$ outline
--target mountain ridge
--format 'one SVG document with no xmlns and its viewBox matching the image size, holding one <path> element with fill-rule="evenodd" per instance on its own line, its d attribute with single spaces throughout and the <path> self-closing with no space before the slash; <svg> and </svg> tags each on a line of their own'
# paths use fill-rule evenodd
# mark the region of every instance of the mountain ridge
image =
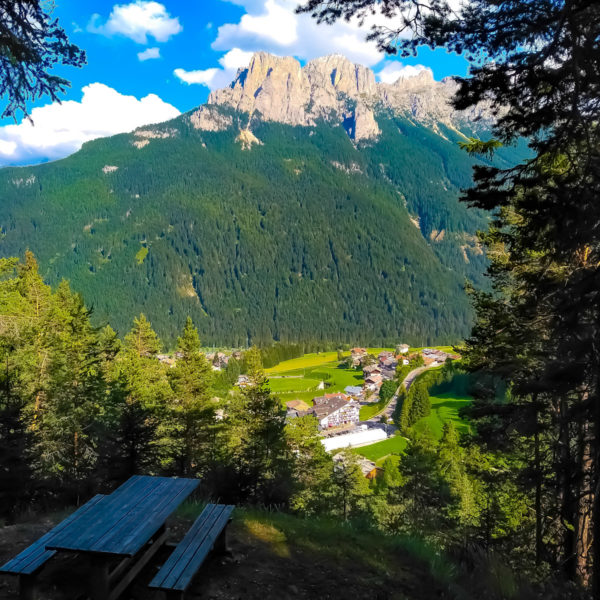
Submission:
<svg viewBox="0 0 600 600">
<path fill-rule="evenodd" d="M 407 114 L 419 122 L 440 122 L 457 130 L 466 123 L 474 124 L 476 119 L 480 126 L 489 128 L 494 118 L 489 106 L 480 106 L 468 111 L 456 111 L 449 104 L 457 86 L 450 77 L 439 82 L 434 80 L 431 71 L 425 69 L 415 76 L 405 78 L 401 77 L 393 83 L 377 82 L 371 69 L 351 62 L 342 55 L 330 55 L 309 61 L 304 67 L 294 57 L 280 57 L 264 52 L 258 52 L 253 55 L 247 68 L 240 69 L 230 86 L 211 92 L 206 104 L 193 113 L 194 122 L 199 129 L 225 126 L 224 122 L 211 122 L 212 106 L 226 106 L 250 115 L 250 120 L 256 113 L 263 119 L 291 125 L 312 126 L 320 119 L 342 122 L 353 141 L 376 139 L 380 133 L 375 117 L 376 110 L 386 109 Z"/>
</svg>

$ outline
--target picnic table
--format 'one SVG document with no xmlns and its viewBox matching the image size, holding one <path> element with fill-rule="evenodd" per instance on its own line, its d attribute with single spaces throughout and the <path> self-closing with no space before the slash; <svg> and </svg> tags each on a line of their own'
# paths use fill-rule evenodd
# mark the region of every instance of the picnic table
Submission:
<svg viewBox="0 0 600 600">
<path fill-rule="evenodd" d="M 75 553 L 89 557 L 91 566 L 91 576 L 89 582 L 89 593 L 94 600 L 114 600 L 120 596 L 149 561 L 166 541 L 166 521 L 183 501 L 194 491 L 199 482 L 194 479 L 141 476 L 133 476 L 110 495 L 95 497 L 51 531 L 0 569 L 2 571 L 24 575 L 27 589 L 33 588 L 35 573 L 55 553 Z"/>
</svg>

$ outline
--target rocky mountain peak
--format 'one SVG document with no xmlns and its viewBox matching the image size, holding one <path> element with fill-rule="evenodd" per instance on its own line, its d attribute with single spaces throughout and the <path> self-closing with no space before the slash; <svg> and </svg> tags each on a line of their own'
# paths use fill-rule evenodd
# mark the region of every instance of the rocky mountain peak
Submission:
<svg viewBox="0 0 600 600">
<path fill-rule="evenodd" d="M 340 54 L 325 56 L 310 61 L 303 67 L 294 57 L 281 57 L 265 52 L 256 52 L 246 69 L 240 69 L 229 87 L 211 93 L 207 104 L 191 116 L 193 125 L 201 129 L 217 130 L 229 126 L 222 118 L 215 123 L 214 107 L 227 106 L 250 115 L 250 120 L 257 118 L 294 125 L 312 126 L 320 119 L 341 123 L 354 141 L 376 139 L 380 132 L 376 118 L 377 111 L 387 110 L 408 115 L 425 124 L 439 122 L 455 127 L 475 116 L 486 116 L 485 111 L 464 115 L 453 110 L 449 103 L 457 85 L 451 80 L 435 81 L 430 70 L 426 69 L 411 77 L 402 77 L 392 84 L 377 82 L 372 70 L 362 65 L 355 64 Z"/>
</svg>

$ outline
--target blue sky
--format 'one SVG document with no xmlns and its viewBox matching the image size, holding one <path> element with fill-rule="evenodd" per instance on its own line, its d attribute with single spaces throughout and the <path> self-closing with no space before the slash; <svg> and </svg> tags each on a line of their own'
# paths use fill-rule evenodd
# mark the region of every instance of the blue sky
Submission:
<svg viewBox="0 0 600 600">
<path fill-rule="evenodd" d="M 77 150 L 85 140 L 130 130 L 145 124 L 163 121 L 193 108 L 206 101 L 211 90 L 228 85 L 239 67 L 244 67 L 254 51 L 264 50 L 280 55 L 293 55 L 303 63 L 315 57 L 333 53 L 342 53 L 352 60 L 372 68 L 380 80 L 391 82 L 400 75 L 410 75 L 418 68 L 431 68 L 436 79 L 455 74 L 465 75 L 468 64 L 463 58 L 447 54 L 444 50 L 422 49 L 417 57 L 401 60 L 380 54 L 373 44 L 364 40 L 367 30 L 354 23 L 340 23 L 333 26 L 318 25 L 307 15 L 295 15 L 294 10 L 298 0 L 181 0 L 118 2 L 103 1 L 55 0 L 54 16 L 58 18 L 72 40 L 87 52 L 88 64 L 81 69 L 60 67 L 55 71 L 73 84 L 59 107 L 42 98 L 31 106 L 35 127 L 25 123 L 15 125 L 11 120 L 0 120 L 0 165 L 27 164 L 60 158 Z"/>
</svg>

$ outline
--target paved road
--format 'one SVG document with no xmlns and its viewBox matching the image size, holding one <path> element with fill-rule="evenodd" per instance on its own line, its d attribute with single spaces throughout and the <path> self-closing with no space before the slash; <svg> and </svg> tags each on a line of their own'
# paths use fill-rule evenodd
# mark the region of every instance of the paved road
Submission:
<svg viewBox="0 0 600 600">
<path fill-rule="evenodd" d="M 387 406 L 383 411 L 372 417 L 367 421 L 370 423 L 378 423 L 382 415 L 385 415 L 390 422 L 395 410 L 398 398 L 399 387 Z M 407 391 L 410 387 L 418 375 L 430 368 L 438 365 L 433 365 L 429 366 L 424 366 L 413 370 L 403 379 L 403 384 Z"/>
</svg>

